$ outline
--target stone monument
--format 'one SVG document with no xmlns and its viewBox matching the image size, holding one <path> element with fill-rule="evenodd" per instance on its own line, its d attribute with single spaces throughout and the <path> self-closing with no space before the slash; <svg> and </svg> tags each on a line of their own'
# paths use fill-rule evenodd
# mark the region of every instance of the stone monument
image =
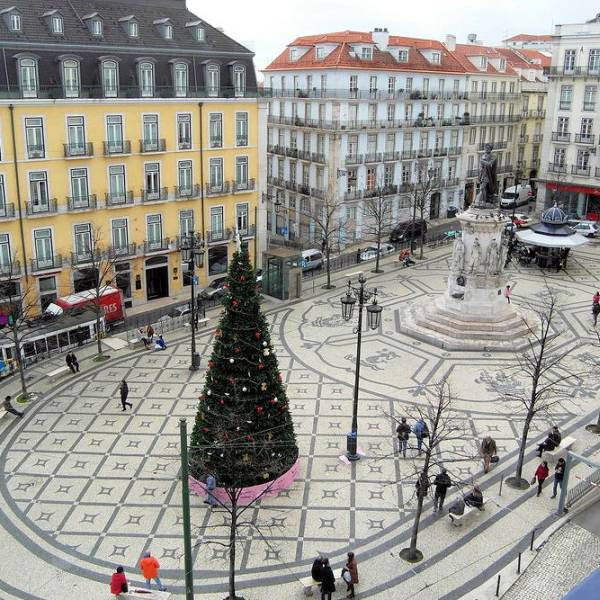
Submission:
<svg viewBox="0 0 600 600">
<path fill-rule="evenodd" d="M 508 282 L 503 272 L 507 249 L 502 239 L 504 228 L 511 221 L 501 213 L 498 207 L 497 171 L 497 160 L 492 151 L 492 146 L 488 144 L 481 159 L 479 177 L 479 191 L 472 206 L 457 216 L 461 224 L 462 237 L 455 239 L 446 291 L 443 295 L 424 305 L 411 304 L 403 308 L 400 315 L 401 331 L 410 335 L 448 349 L 477 350 L 499 349 L 504 350 L 519 349 L 527 344 L 528 327 L 526 314 L 507 302 L 502 292 Z"/>
</svg>

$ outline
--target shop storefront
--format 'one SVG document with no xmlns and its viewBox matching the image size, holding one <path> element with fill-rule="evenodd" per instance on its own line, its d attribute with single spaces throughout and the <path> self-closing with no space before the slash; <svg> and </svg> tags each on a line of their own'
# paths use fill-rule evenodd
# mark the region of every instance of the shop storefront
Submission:
<svg viewBox="0 0 600 600">
<path fill-rule="evenodd" d="M 600 221 L 600 188 L 571 184 L 566 184 L 549 182 L 546 184 L 545 207 L 550 207 L 557 203 L 570 216 L 578 215 L 581 219 Z"/>
</svg>

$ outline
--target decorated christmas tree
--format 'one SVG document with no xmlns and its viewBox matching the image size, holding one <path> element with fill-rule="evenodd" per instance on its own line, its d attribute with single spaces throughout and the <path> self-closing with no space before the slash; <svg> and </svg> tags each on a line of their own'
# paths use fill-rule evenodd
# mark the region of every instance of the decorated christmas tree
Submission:
<svg viewBox="0 0 600 600">
<path fill-rule="evenodd" d="M 297 461 L 298 453 L 288 402 L 270 336 L 267 322 L 261 310 L 255 274 L 246 251 L 235 253 L 229 272 L 226 295 L 223 300 L 224 311 L 215 334 L 214 346 L 208 367 L 190 444 L 190 472 L 196 479 L 203 480 L 207 474 L 215 475 L 218 486 L 241 488 L 269 482 L 288 470 Z"/>
</svg>

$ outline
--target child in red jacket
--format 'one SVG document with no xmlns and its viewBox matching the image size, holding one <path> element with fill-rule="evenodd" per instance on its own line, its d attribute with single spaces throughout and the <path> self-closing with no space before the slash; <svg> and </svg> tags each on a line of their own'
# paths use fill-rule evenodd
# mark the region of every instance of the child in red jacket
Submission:
<svg viewBox="0 0 600 600">
<path fill-rule="evenodd" d="M 121 593 L 128 591 L 128 585 L 124 570 L 122 566 L 116 568 L 116 572 L 112 574 L 110 585 L 110 590 L 113 595 L 119 597 Z"/>
<path fill-rule="evenodd" d="M 542 491 L 542 486 L 546 478 L 548 477 L 549 473 L 548 462 L 544 461 L 537 467 L 532 483 L 534 485 L 537 479 L 538 488 L 537 491 L 537 496 L 540 496 Z"/>
</svg>

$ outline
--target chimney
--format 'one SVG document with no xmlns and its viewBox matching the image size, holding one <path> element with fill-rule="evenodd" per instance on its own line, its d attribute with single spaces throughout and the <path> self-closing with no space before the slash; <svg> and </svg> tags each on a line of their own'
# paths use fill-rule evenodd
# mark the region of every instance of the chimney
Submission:
<svg viewBox="0 0 600 600">
<path fill-rule="evenodd" d="M 389 33 L 387 28 L 375 28 L 371 33 L 373 42 L 376 44 L 379 50 L 383 51 L 387 50 L 388 45 L 389 41 Z"/>
<path fill-rule="evenodd" d="M 445 38 L 445 45 L 448 50 L 452 52 L 456 50 L 456 36 L 451 34 L 447 34 Z"/>
</svg>

